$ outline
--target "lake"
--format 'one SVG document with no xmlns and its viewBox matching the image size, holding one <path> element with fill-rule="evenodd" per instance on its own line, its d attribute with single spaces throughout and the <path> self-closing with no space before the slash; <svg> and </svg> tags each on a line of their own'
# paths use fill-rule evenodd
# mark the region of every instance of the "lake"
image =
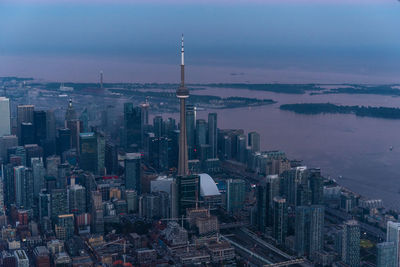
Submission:
<svg viewBox="0 0 400 267">
<path fill-rule="evenodd" d="M 336 94 L 314 95 L 307 94 L 301 95 L 285 94 L 237 89 L 206 88 L 205 90 L 193 90 L 193 94 L 215 95 L 224 97 L 233 96 L 268 98 L 278 101 L 276 104 L 252 108 L 244 108 L 217 110 L 219 128 L 240 128 L 246 131 L 258 131 L 261 136 L 261 145 L 263 150 L 284 150 L 290 159 L 301 159 L 308 167 L 320 167 L 324 175 L 336 179 L 338 183 L 356 192 L 373 199 L 382 199 L 386 207 L 400 209 L 400 120 L 395 120 L 359 117 L 349 114 L 303 115 L 278 109 L 281 104 L 314 102 L 330 102 L 335 104 L 377 106 L 400 107 L 400 99 L 396 97 L 372 95 L 358 95 Z M 206 118 L 208 113 L 216 110 L 198 111 L 198 118 Z M 394 150 L 389 150 L 392 145 Z"/>
</svg>

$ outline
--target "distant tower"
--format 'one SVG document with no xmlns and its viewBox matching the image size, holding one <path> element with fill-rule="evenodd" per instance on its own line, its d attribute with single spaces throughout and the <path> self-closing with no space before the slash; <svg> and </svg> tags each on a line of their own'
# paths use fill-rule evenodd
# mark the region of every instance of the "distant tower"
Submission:
<svg viewBox="0 0 400 267">
<path fill-rule="evenodd" d="M 67 127 L 67 125 L 66 125 L 68 121 L 76 120 L 77 119 L 77 115 L 75 110 L 73 106 L 72 98 L 70 98 L 69 101 L 67 110 L 65 114 L 65 127 Z"/>
<path fill-rule="evenodd" d="M 149 123 L 149 110 L 150 104 L 148 100 L 148 98 L 147 96 L 145 102 L 140 105 L 142 110 L 142 120 L 143 124 L 147 126 Z"/>
<path fill-rule="evenodd" d="M 100 71 L 100 88 L 103 89 L 103 71 Z"/>
<path fill-rule="evenodd" d="M 10 121 L 11 123 L 10 114 L 10 103 L 9 99 L 4 97 L 0 97 L 0 112 L 2 115 L 0 121 L 0 136 L 9 135 L 11 134 L 11 126 Z"/>
<path fill-rule="evenodd" d="M 181 49 L 181 83 L 179 88 L 178 88 L 176 93 L 177 97 L 180 101 L 180 125 L 179 148 L 179 153 L 178 172 L 178 176 L 184 176 L 189 174 L 188 163 L 188 149 L 187 144 L 186 121 L 186 105 L 185 101 L 189 96 L 189 92 L 184 83 L 184 38 L 182 34 Z"/>
</svg>

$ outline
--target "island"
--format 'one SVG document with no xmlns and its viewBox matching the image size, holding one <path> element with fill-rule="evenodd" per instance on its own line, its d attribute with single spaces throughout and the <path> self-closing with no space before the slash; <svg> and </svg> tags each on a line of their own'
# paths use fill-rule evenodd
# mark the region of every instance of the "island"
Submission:
<svg viewBox="0 0 400 267">
<path fill-rule="evenodd" d="M 353 114 L 357 116 L 364 117 L 369 117 L 389 119 L 400 119 L 400 108 L 384 107 L 358 106 L 351 106 L 337 105 L 330 103 L 299 103 L 297 104 L 284 104 L 280 106 L 280 109 L 294 112 L 300 114 L 306 114 L 310 115 L 317 114 Z"/>
</svg>

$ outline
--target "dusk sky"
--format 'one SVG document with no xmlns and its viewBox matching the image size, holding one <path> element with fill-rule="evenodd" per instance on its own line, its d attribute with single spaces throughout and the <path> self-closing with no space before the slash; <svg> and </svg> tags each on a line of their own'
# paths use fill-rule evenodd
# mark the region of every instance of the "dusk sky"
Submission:
<svg viewBox="0 0 400 267">
<path fill-rule="evenodd" d="M 187 73 L 189 82 L 321 82 L 400 83 L 400 2 L 395 0 L 339 0 L 221 1 L 157 1 L 12 1 L 0 0 L 0 75 L 30 76 L 53 81 L 96 81 L 100 70 L 104 70 L 106 82 L 176 82 L 179 78 L 179 41 L 181 33 L 185 34 Z"/>
</svg>

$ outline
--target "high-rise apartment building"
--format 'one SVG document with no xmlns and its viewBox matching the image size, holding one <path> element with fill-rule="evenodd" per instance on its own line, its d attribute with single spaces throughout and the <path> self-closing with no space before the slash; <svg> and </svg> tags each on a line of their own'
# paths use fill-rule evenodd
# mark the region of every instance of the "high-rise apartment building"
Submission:
<svg viewBox="0 0 400 267">
<path fill-rule="evenodd" d="M 273 228 L 272 226 L 273 231 L 272 231 L 274 239 L 280 244 L 284 244 L 285 240 L 287 236 L 288 226 L 288 213 L 286 199 L 281 197 L 274 197 L 273 202 Z"/>
<path fill-rule="evenodd" d="M 92 221 L 91 219 L 92 225 L 92 229 L 93 233 L 98 233 L 102 234 L 104 231 L 104 213 L 103 208 L 102 197 L 101 192 L 97 191 L 92 191 L 91 194 L 91 201 Z"/>
<path fill-rule="evenodd" d="M 244 180 L 240 179 L 228 179 L 226 183 L 226 200 L 227 212 L 229 213 L 233 213 L 238 211 L 243 208 L 245 201 L 246 184 Z"/>
<path fill-rule="evenodd" d="M 0 120 L 0 136 L 10 135 L 11 133 L 10 111 L 10 104 L 9 99 L 4 97 L 0 97 L 0 115 L 1 113 Z"/>
<path fill-rule="evenodd" d="M 186 120 L 185 118 L 186 128 L 187 141 L 188 153 L 188 159 L 191 160 L 195 158 L 196 135 L 196 107 L 188 103 L 185 107 L 185 112 Z"/>
<path fill-rule="evenodd" d="M 33 125 L 33 116 L 34 106 L 32 105 L 18 105 L 17 108 L 17 135 L 19 139 L 19 144 L 21 144 L 21 124 L 24 123 L 32 123 Z"/>
<path fill-rule="evenodd" d="M 97 152 L 98 154 L 97 147 L 97 138 L 95 133 L 91 132 L 89 133 L 81 133 L 79 136 L 80 142 L 79 140 L 80 146 L 80 160 L 79 165 L 81 169 L 95 173 L 97 172 L 97 156 L 98 158 Z"/>
<path fill-rule="evenodd" d="M 86 212 L 86 188 L 80 185 L 75 184 L 68 187 L 68 199 L 69 213 L 70 213 L 78 215 Z"/>
<path fill-rule="evenodd" d="M 53 222 L 57 222 L 57 220 L 59 215 L 68 214 L 68 209 L 67 194 L 67 190 L 65 189 L 52 189 L 50 195 L 51 195 L 50 200 L 51 214 L 51 218 Z"/>
<path fill-rule="evenodd" d="M 124 103 L 124 129 L 123 136 L 125 147 L 129 151 L 136 152 L 138 148 L 142 146 L 142 122 L 141 107 L 134 107 L 132 103 Z"/>
<path fill-rule="evenodd" d="M 384 242 L 382 243 L 378 243 L 377 246 L 377 267 L 395 267 L 397 266 L 396 261 L 396 247 L 394 242 Z"/>
<path fill-rule="evenodd" d="M 342 259 L 345 263 L 351 267 L 360 267 L 360 228 L 358 222 L 354 220 L 350 220 L 345 222 L 343 230 L 342 251 Z"/>
<path fill-rule="evenodd" d="M 210 146 L 210 158 L 217 158 L 218 144 L 218 130 L 217 117 L 217 113 L 209 113 L 208 116 L 208 142 Z"/>
<path fill-rule="evenodd" d="M 42 145 L 47 138 L 47 126 L 46 111 L 34 111 L 34 115 L 33 113 L 34 119 L 33 125 L 34 127 L 34 135 L 35 143 L 42 146 Z"/>
<path fill-rule="evenodd" d="M 387 224 L 387 234 L 386 241 L 389 242 L 394 242 L 395 246 L 396 267 L 400 266 L 399 265 L 400 260 L 400 253 L 399 249 L 400 245 L 400 224 L 399 222 L 395 222 L 389 221 Z"/>
<path fill-rule="evenodd" d="M 197 121 L 196 119 L 196 150 L 199 150 L 202 145 L 206 145 L 207 143 L 207 125 L 206 121 L 202 119 L 198 119 Z"/>
<path fill-rule="evenodd" d="M 74 232 L 74 215 L 72 214 L 63 214 L 58 216 L 58 220 L 56 225 L 55 228 L 56 235 L 59 239 L 63 240 L 67 240 L 73 236 Z"/>
<path fill-rule="evenodd" d="M 179 216 L 185 215 L 188 208 L 195 208 L 198 204 L 200 193 L 200 177 L 197 175 L 186 175 L 184 176 L 179 176 L 175 179 L 177 179 L 177 198 L 178 210 Z"/>
<path fill-rule="evenodd" d="M 314 205 L 310 206 L 296 206 L 295 229 L 295 250 L 299 256 L 307 256 L 313 258 L 315 253 L 322 250 L 323 246 L 323 240 L 324 218 L 324 207 L 319 205 Z"/>
<path fill-rule="evenodd" d="M 248 133 L 248 145 L 250 148 L 252 152 L 259 152 L 260 150 L 260 137 L 259 133 L 255 132 L 252 132 Z"/>
<path fill-rule="evenodd" d="M 125 163 L 125 188 L 129 190 L 134 190 L 140 194 L 141 192 L 141 182 L 142 184 L 141 177 L 141 154 L 139 153 L 128 153 L 126 154 Z"/>
</svg>

